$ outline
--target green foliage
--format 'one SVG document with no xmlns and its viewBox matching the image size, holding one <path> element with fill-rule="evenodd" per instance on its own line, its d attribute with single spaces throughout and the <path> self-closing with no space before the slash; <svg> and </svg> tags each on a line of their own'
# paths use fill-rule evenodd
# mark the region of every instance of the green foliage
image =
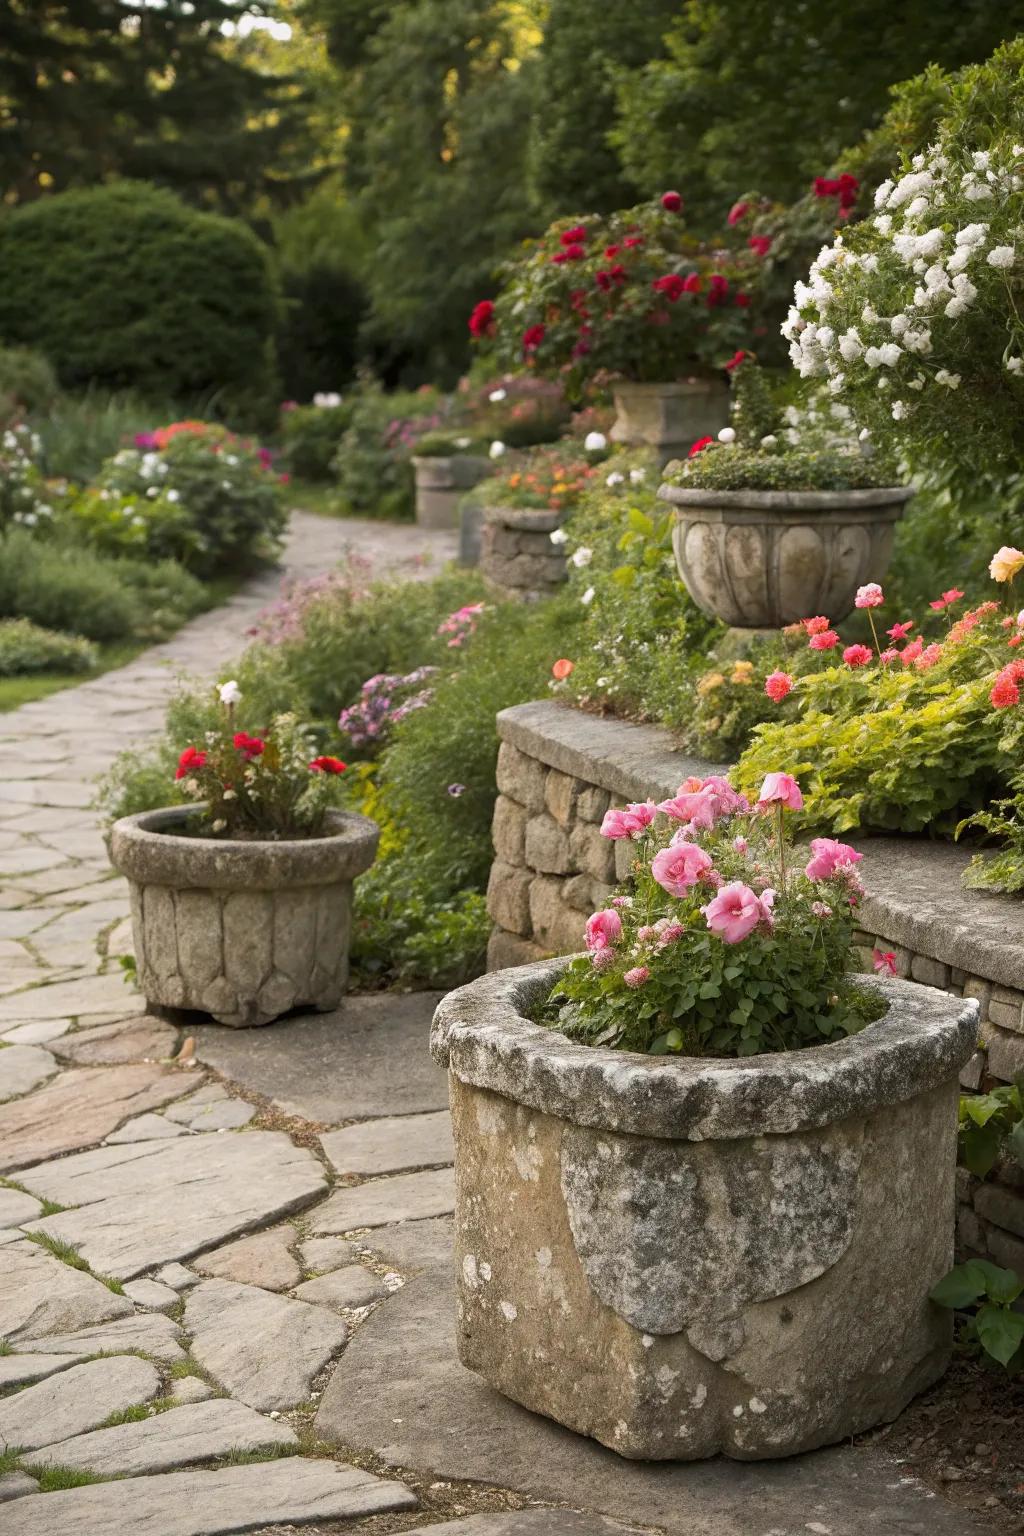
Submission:
<svg viewBox="0 0 1024 1536">
<path fill-rule="evenodd" d="M 966 1263 L 956 1266 L 933 1287 L 929 1297 L 939 1305 L 952 1309 L 976 1308 L 969 1320 L 967 1336 L 979 1343 L 984 1352 L 1014 1374 L 1024 1367 L 1024 1315 L 1013 1307 L 1024 1290 L 1024 1281 L 1011 1270 L 1002 1268 L 986 1260 L 972 1259 Z"/>
<path fill-rule="evenodd" d="M 488 450 L 490 444 L 481 439 L 475 439 L 457 431 L 438 431 L 425 432 L 416 442 L 415 451 L 417 457 L 450 457 L 465 453 L 481 455 Z"/>
<path fill-rule="evenodd" d="M 37 1481 L 39 1492 L 43 1494 L 62 1491 L 112 1480 L 99 1474 L 84 1469 L 49 1463 L 44 1465 L 33 1464 L 29 1458 L 22 1463 L 25 1470 Z"/>
<path fill-rule="evenodd" d="M 310 250 L 281 263 L 282 317 L 278 334 L 278 351 L 281 362 L 282 386 L 285 397 L 308 401 L 318 390 L 342 387 L 354 377 L 360 358 L 359 332 L 366 315 L 367 300 L 364 285 L 351 266 L 351 240 L 327 249 L 321 239 Z"/>
<path fill-rule="evenodd" d="M 39 627 L 26 619 L 17 618 L 0 620 L 0 678 L 39 672 L 57 672 L 72 673 L 88 671 L 97 664 L 98 657 L 96 647 L 90 642 L 70 634 L 61 634 Z"/>
<path fill-rule="evenodd" d="M 278 312 L 277 281 L 266 249 L 245 224 L 187 208 L 171 193 L 142 183 L 118 182 L 85 191 L 69 192 L 15 209 L 0 222 L 0 261 L 5 277 L 0 293 L 0 337 L 6 343 L 31 346 L 47 356 L 65 388 L 93 383 L 116 389 L 131 387 L 145 393 L 183 398 L 215 390 L 227 409 L 258 414 L 275 395 L 273 340 Z"/>
<path fill-rule="evenodd" d="M 431 389 L 388 395 L 373 383 L 365 382 L 357 396 L 350 397 L 351 417 L 332 465 L 341 497 L 352 512 L 365 517 L 411 520 L 414 512 L 415 487 L 411 459 L 418 437 L 438 427 L 442 420 L 440 396 Z"/>
<path fill-rule="evenodd" d="M 1024 1168 L 1024 1095 L 1021 1082 L 1010 1085 L 1002 1085 L 987 1093 L 961 1095 L 959 1103 L 959 1132 L 960 1160 L 971 1173 L 983 1178 L 992 1170 L 1003 1151 L 1008 1151 Z"/>
<path fill-rule="evenodd" d="M 89 387 L 77 394 L 63 394 L 51 408 L 32 417 L 31 425 L 40 442 L 40 461 L 46 475 L 85 485 L 95 477 L 104 462 L 124 447 L 130 446 L 135 435 L 148 432 L 155 422 L 172 420 L 176 409 L 170 401 L 150 402 L 130 392 Z"/>
<path fill-rule="evenodd" d="M 892 466 L 882 457 L 868 457 L 855 451 L 819 450 L 785 447 L 749 448 L 738 445 L 709 444 L 707 448 L 685 463 L 668 479 L 681 487 L 707 490 L 828 492 L 867 489 L 890 486 L 895 482 Z"/>
<path fill-rule="evenodd" d="M 431 882 L 393 858 L 375 865 L 357 882 L 351 960 L 357 983 L 365 986 L 406 984 L 451 989 L 484 971 L 487 945 L 492 926 L 484 896 L 476 891 L 462 891 L 440 900 Z"/>
<path fill-rule="evenodd" d="M 58 399 L 59 389 L 55 373 L 46 358 L 39 353 L 24 347 L 0 347 L 0 423 L 50 409 Z"/>
<path fill-rule="evenodd" d="M 315 482 L 328 482 L 333 479 L 332 464 L 344 434 L 350 424 L 352 409 L 346 402 L 332 407 L 312 405 L 296 406 L 282 412 L 280 420 L 280 434 L 286 467 L 293 476 Z"/>
</svg>

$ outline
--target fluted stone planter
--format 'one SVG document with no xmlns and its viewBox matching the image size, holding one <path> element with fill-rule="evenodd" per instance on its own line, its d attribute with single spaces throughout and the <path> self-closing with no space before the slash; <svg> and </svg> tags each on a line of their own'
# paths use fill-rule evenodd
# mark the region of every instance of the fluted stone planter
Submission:
<svg viewBox="0 0 1024 1536">
<path fill-rule="evenodd" d="M 565 520 L 565 512 L 494 505 L 485 509 L 481 534 L 480 568 L 484 576 L 500 595 L 530 601 L 553 595 L 567 579 L 567 564 L 563 551 L 551 542 L 550 536 Z"/>
<path fill-rule="evenodd" d="M 888 1015 L 847 1040 L 814 1048 L 741 1060 L 655 1058 L 577 1044 L 525 1017 L 559 975 L 563 959 L 491 974 L 448 995 L 435 1013 L 431 1052 L 449 1071 L 456 1150 L 456 1250 L 459 1358 L 506 1396 L 634 1459 L 775 1458 L 834 1442 L 890 1419 L 946 1369 L 952 1342 L 952 1315 L 928 1301 L 928 1290 L 952 1264 L 958 1073 L 977 1043 L 977 1005 L 910 982 L 877 982 L 890 1004 Z"/>
<path fill-rule="evenodd" d="M 190 808 L 168 808 L 123 818 L 110 829 L 110 861 L 129 881 L 138 984 L 150 1005 L 206 1011 L 224 1025 L 265 1025 L 299 1004 L 325 1012 L 337 1006 L 347 986 L 354 878 L 372 865 L 380 832 L 375 823 L 351 812 L 328 812 L 326 836 L 285 841 L 222 840 L 182 835 L 195 811 Z"/>
<path fill-rule="evenodd" d="M 677 509 L 673 540 L 678 570 L 693 600 L 704 612 L 740 629 L 774 629 L 820 613 L 839 623 L 852 609 L 857 588 L 870 581 L 881 581 L 890 563 L 895 527 L 914 491 L 906 487 L 831 492 L 721 491 L 662 484 L 657 495 Z"/>
<path fill-rule="evenodd" d="M 431 529 L 454 529 L 459 527 L 458 505 L 465 493 L 491 472 L 492 466 L 487 458 L 465 454 L 448 456 L 414 456 L 412 460 L 416 486 L 415 509 L 416 521 L 419 526 Z"/>
<path fill-rule="evenodd" d="M 729 422 L 729 388 L 723 376 L 715 375 L 670 383 L 617 383 L 612 390 L 617 416 L 610 433 L 613 441 L 634 446 L 648 446 L 658 451 L 661 466 L 673 458 L 684 457 L 696 440 L 706 436 L 715 436 Z"/>
</svg>

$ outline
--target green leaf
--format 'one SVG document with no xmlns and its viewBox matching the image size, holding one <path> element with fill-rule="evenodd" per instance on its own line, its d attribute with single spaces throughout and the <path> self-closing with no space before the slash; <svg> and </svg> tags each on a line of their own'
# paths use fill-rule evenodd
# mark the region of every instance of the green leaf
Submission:
<svg viewBox="0 0 1024 1536">
<path fill-rule="evenodd" d="M 960 1309 L 972 1304 L 986 1292 L 987 1282 L 976 1260 L 953 1267 L 929 1292 L 930 1299 L 942 1306 L 952 1309 Z"/>
<path fill-rule="evenodd" d="M 1014 1302 L 1024 1289 L 1024 1282 L 1014 1271 L 996 1265 L 987 1260 L 972 1260 L 976 1269 L 984 1274 L 988 1296 L 993 1301 L 1005 1304 Z"/>
<path fill-rule="evenodd" d="M 627 564 L 616 568 L 612 571 L 611 576 L 612 580 L 618 585 L 622 587 L 628 587 L 632 586 L 636 579 L 636 568 Z"/>
<path fill-rule="evenodd" d="M 1024 1316 L 997 1305 L 986 1305 L 979 1309 L 975 1319 L 977 1335 L 987 1353 L 1006 1366 L 1024 1341 Z"/>
<path fill-rule="evenodd" d="M 1019 1120 L 1011 1131 L 1009 1137 L 1009 1146 L 1012 1153 L 1020 1165 L 1024 1168 L 1024 1120 Z"/>
<path fill-rule="evenodd" d="M 980 1126 L 964 1126 L 961 1131 L 962 1155 L 963 1162 L 970 1172 L 980 1177 L 987 1175 L 991 1170 L 998 1156 L 1002 1142 L 1002 1135 L 998 1126 L 989 1125 Z"/>
<path fill-rule="evenodd" d="M 654 534 L 654 525 L 652 519 L 635 507 L 631 507 L 628 514 L 629 525 L 636 532 L 646 537 Z"/>
</svg>

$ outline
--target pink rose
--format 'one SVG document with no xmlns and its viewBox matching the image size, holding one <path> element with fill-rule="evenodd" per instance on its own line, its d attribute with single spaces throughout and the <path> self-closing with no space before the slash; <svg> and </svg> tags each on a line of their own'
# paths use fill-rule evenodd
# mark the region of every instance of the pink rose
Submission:
<svg viewBox="0 0 1024 1536">
<path fill-rule="evenodd" d="M 809 880 L 816 881 L 833 878 L 840 870 L 840 866 L 851 866 L 862 859 L 863 855 L 850 846 L 831 838 L 819 837 L 812 840 L 810 845 L 812 856 L 804 869 Z"/>
<path fill-rule="evenodd" d="M 865 666 L 871 662 L 873 654 L 870 648 L 862 644 L 852 644 L 843 650 L 843 660 L 849 667 L 854 668 Z"/>
<path fill-rule="evenodd" d="M 792 690 L 795 680 L 792 675 L 780 670 L 775 670 L 765 679 L 764 692 L 775 702 L 782 702 Z"/>
<path fill-rule="evenodd" d="M 587 920 L 585 933 L 587 948 L 592 951 L 600 950 L 614 945 L 622 935 L 622 922 L 617 912 L 610 907 L 595 913 Z"/>
<path fill-rule="evenodd" d="M 762 807 L 775 803 L 780 804 L 794 811 L 799 811 L 803 806 L 803 798 L 799 787 L 793 776 L 780 772 L 768 773 L 763 783 L 758 799 L 758 806 Z"/>
<path fill-rule="evenodd" d="M 651 866 L 652 875 L 658 884 L 672 895 L 683 896 L 689 888 L 703 879 L 712 868 L 713 861 L 706 851 L 691 843 L 681 843 L 662 850 L 654 857 Z"/>
<path fill-rule="evenodd" d="M 870 583 L 859 588 L 856 593 L 855 600 L 855 606 L 859 609 L 872 608 L 880 606 L 884 603 L 884 592 L 878 583 Z"/>
<path fill-rule="evenodd" d="M 642 965 L 631 969 L 624 973 L 623 979 L 626 985 L 635 989 L 641 987 L 649 980 L 650 972 L 648 967 Z"/>
<path fill-rule="evenodd" d="M 606 813 L 600 829 L 601 835 L 611 839 L 620 839 L 637 836 L 653 821 L 657 808 L 652 802 L 640 804 L 629 804 L 623 810 L 613 809 Z"/>
<path fill-rule="evenodd" d="M 716 817 L 713 797 L 699 790 L 690 792 L 681 792 L 672 798 L 659 803 L 657 809 L 671 819 L 681 822 L 700 830 L 710 830 L 714 825 Z"/>
<path fill-rule="evenodd" d="M 811 634 L 808 644 L 810 648 L 820 651 L 829 650 L 835 647 L 839 641 L 838 632 L 829 629 Z"/>
<path fill-rule="evenodd" d="M 709 904 L 702 909 L 709 929 L 720 934 L 725 943 L 732 944 L 740 942 L 752 932 L 764 918 L 765 912 L 760 899 L 748 886 L 741 882 L 731 882 L 723 887 Z"/>
</svg>

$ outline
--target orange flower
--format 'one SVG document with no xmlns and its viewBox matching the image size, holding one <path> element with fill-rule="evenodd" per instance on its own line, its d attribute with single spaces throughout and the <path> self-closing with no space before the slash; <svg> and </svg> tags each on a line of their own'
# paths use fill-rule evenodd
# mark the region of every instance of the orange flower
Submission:
<svg viewBox="0 0 1024 1536">
<path fill-rule="evenodd" d="M 556 680 L 561 681 L 568 678 L 574 669 L 574 664 L 571 660 L 564 658 L 559 658 L 552 666 L 552 675 Z"/>
</svg>

